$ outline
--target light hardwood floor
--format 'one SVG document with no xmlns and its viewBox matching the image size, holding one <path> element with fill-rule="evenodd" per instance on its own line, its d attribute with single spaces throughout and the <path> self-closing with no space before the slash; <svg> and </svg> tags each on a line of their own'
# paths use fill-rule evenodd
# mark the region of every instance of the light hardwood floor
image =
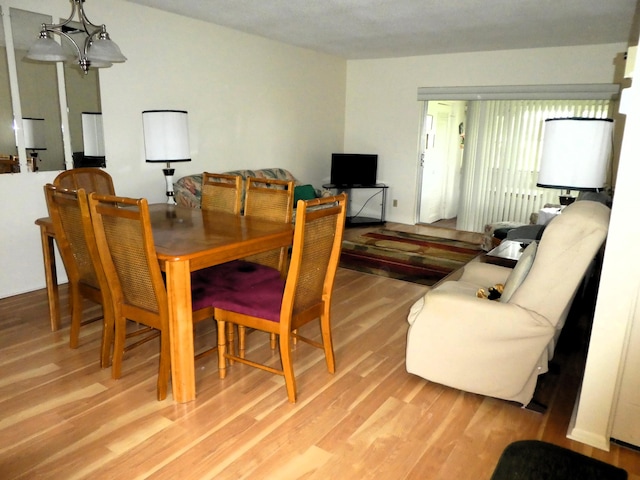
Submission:
<svg viewBox="0 0 640 480">
<path fill-rule="evenodd" d="M 229 367 L 226 380 L 218 379 L 215 356 L 201 359 L 196 365 L 198 399 L 186 405 L 174 404 L 171 395 L 162 403 L 155 400 L 158 343 L 150 343 L 126 355 L 121 379 L 117 381 L 99 367 L 100 324 L 84 326 L 78 350 L 68 349 L 68 315 L 63 316 L 63 329 L 50 333 L 45 290 L 0 300 L 0 479 L 47 479 L 241 479 L 489 479 L 503 449 L 517 439 L 542 439 L 626 468 L 632 480 L 640 480 L 640 453 L 615 445 L 607 453 L 565 438 L 578 386 L 585 350 L 568 341 L 558 345 L 559 372 L 545 375 L 538 396 L 551 406 L 546 414 L 538 414 L 498 400 L 465 393 L 425 381 L 406 372 L 404 358 L 408 308 L 428 287 L 340 269 L 334 294 L 333 317 L 337 373 L 327 374 L 321 352 L 301 342 L 294 351 L 299 403 L 288 404 L 282 378 L 238 364 Z M 252 355 L 277 363 L 277 354 L 269 350 L 267 337 L 253 332 L 247 339 Z M 215 342 L 213 324 L 202 322 L 197 332 L 198 343 Z M 585 338 L 584 328 L 564 328 L 576 339 Z M 66 287 L 62 287 L 62 306 L 66 305 Z"/>
</svg>

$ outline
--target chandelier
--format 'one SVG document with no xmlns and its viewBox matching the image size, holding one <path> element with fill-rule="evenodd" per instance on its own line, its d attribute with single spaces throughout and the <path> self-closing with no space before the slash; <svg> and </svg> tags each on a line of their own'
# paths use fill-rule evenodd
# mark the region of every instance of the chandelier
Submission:
<svg viewBox="0 0 640 480">
<path fill-rule="evenodd" d="M 89 21 L 85 13 L 83 5 L 86 0 L 70 0 L 72 4 L 72 10 L 68 19 L 59 24 L 43 24 L 38 38 L 27 53 L 26 57 L 33 60 L 51 62 L 67 61 L 72 60 L 79 65 L 83 72 L 87 74 L 90 67 L 98 68 L 109 67 L 114 63 L 120 63 L 126 61 L 126 57 L 121 52 L 118 46 L 111 40 L 104 24 L 96 25 Z M 52 38 L 52 33 L 68 40 L 75 48 L 76 54 L 72 57 L 64 51 L 61 45 Z M 70 33 L 84 33 L 84 45 L 79 45 Z M 81 25 L 80 30 L 69 26 L 77 11 L 78 21 Z"/>
</svg>

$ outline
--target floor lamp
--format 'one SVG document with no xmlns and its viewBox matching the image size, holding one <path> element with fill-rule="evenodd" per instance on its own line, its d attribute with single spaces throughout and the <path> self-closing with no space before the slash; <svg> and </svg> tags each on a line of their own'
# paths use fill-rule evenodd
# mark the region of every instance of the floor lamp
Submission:
<svg viewBox="0 0 640 480">
<path fill-rule="evenodd" d="M 188 127 L 188 112 L 180 110 L 150 110 L 142 112 L 146 161 L 151 163 L 158 162 L 166 162 L 166 168 L 162 169 L 165 176 L 167 204 L 176 205 L 173 188 L 173 179 L 174 169 L 170 167 L 170 162 L 184 162 L 191 161 L 190 154 Z"/>
<path fill-rule="evenodd" d="M 607 168 L 611 158 L 613 137 L 613 119 L 573 118 L 558 118 L 545 120 L 542 153 L 537 184 L 538 187 L 559 189 L 566 190 L 566 195 L 560 195 L 560 205 L 568 205 L 576 199 L 570 195 L 570 190 L 587 191 L 600 191 L 605 187 Z"/>
</svg>

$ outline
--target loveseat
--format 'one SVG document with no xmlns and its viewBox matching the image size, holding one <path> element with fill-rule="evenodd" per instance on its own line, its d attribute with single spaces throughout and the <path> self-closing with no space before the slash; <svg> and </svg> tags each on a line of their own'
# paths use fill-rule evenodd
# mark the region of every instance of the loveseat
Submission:
<svg viewBox="0 0 640 480">
<path fill-rule="evenodd" d="M 275 179 L 294 181 L 296 201 L 294 203 L 294 209 L 298 198 L 305 200 L 315 197 L 320 197 L 331 196 L 331 192 L 324 189 L 317 189 L 309 185 L 302 185 L 288 170 L 280 168 L 268 168 L 264 169 L 250 170 L 247 169 L 224 172 L 223 173 L 242 176 L 243 182 L 243 189 L 242 200 L 244 203 L 244 187 L 246 178 L 249 177 Z M 182 177 L 178 181 L 174 183 L 174 194 L 176 202 L 179 205 L 195 208 L 200 208 L 201 204 L 202 173 L 198 173 Z"/>
<path fill-rule="evenodd" d="M 590 266 L 605 240 L 608 229 L 610 210 L 606 205 L 592 201 L 580 201 L 568 206 L 548 224 L 539 242 L 531 242 L 513 269 L 474 260 L 429 291 L 412 306 L 408 318 L 409 326 L 406 351 L 406 367 L 408 372 L 434 382 L 465 391 L 516 402 L 526 406 L 532 399 L 538 375 L 545 373 L 574 298 Z M 478 297 L 478 289 L 487 289 L 498 284 L 504 284 L 502 296 L 497 301 Z"/>
</svg>

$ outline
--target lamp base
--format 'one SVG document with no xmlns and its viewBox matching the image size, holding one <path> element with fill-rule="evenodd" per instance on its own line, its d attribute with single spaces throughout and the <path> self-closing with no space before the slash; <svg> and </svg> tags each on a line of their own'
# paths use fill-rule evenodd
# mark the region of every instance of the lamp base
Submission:
<svg viewBox="0 0 640 480">
<path fill-rule="evenodd" d="M 572 204 L 576 199 L 577 198 L 570 195 L 560 195 L 559 197 L 559 201 L 560 205 L 566 206 Z"/>
<path fill-rule="evenodd" d="M 163 170 L 164 176 L 165 174 L 166 188 L 167 204 L 172 205 L 177 205 L 174 197 L 173 182 L 173 176 L 175 172 L 175 168 L 164 168 Z"/>
</svg>

